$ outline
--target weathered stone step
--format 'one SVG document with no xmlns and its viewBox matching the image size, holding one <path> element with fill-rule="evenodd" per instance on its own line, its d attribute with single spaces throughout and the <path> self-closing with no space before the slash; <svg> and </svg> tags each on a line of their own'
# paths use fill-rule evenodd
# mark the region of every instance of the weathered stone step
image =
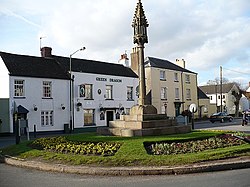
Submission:
<svg viewBox="0 0 250 187">
<path fill-rule="evenodd" d="M 127 121 L 118 120 L 114 121 L 110 121 L 109 123 L 109 127 L 114 128 L 124 128 L 141 129 L 148 128 L 165 127 L 170 126 L 177 125 L 177 122 L 174 120 L 160 120 L 142 121 Z"/>
<path fill-rule="evenodd" d="M 170 118 L 164 114 L 144 114 L 142 115 L 121 115 L 120 119 L 122 120 L 129 121 L 141 121 L 156 120 L 165 120 Z"/>
<path fill-rule="evenodd" d="M 175 126 L 172 126 L 155 128 L 141 129 L 120 128 L 99 127 L 97 130 L 98 135 L 99 134 L 106 135 L 124 136 L 126 137 L 139 136 L 143 136 L 158 135 L 177 134 L 186 133 L 191 132 L 191 126 L 189 125 L 179 125 Z"/>
</svg>

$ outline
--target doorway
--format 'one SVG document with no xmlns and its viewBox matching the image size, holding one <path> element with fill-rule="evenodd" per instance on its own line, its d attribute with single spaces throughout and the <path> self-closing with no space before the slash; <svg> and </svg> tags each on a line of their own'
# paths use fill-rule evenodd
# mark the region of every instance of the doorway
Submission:
<svg viewBox="0 0 250 187">
<path fill-rule="evenodd" d="M 106 119 L 107 127 L 109 127 L 109 121 L 113 121 L 114 119 L 114 112 L 112 111 L 106 111 L 106 117 L 107 121 Z"/>
</svg>

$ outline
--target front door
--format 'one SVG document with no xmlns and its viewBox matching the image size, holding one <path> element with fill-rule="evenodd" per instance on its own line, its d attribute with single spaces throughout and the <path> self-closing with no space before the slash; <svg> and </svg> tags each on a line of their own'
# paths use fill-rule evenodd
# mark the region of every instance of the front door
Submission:
<svg viewBox="0 0 250 187">
<path fill-rule="evenodd" d="M 107 124 L 107 127 L 109 127 L 109 121 L 113 121 L 114 120 L 113 116 L 114 118 L 114 112 L 112 111 L 106 111 L 106 116 L 107 122 L 106 120 Z"/>
<path fill-rule="evenodd" d="M 181 103 L 175 103 L 175 115 L 176 117 L 180 115 L 180 111 Z"/>
</svg>

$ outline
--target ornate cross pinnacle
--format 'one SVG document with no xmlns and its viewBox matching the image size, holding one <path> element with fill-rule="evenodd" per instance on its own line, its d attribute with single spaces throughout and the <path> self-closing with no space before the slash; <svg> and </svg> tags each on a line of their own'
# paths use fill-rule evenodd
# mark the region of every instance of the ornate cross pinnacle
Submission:
<svg viewBox="0 0 250 187">
<path fill-rule="evenodd" d="M 136 44 L 141 45 L 143 46 L 146 43 L 148 43 L 147 30 L 147 28 L 149 25 L 146 18 L 141 1 L 142 0 L 139 0 L 136 7 L 134 17 L 133 19 L 132 26 L 134 29 L 134 43 L 138 43 Z"/>
</svg>

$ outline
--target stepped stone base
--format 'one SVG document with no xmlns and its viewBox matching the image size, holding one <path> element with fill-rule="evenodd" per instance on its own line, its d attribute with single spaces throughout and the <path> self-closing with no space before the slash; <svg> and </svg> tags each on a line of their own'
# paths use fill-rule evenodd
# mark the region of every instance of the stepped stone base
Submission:
<svg viewBox="0 0 250 187">
<path fill-rule="evenodd" d="M 191 125 L 178 125 L 175 119 L 168 119 L 167 115 L 161 114 L 157 114 L 157 111 L 154 106 L 151 105 L 139 106 L 138 105 L 131 108 L 130 113 L 132 115 L 121 115 L 120 120 L 112 121 L 109 122 L 109 127 L 97 127 L 97 133 L 103 135 L 110 135 L 128 137 L 139 136 L 160 135 L 169 134 L 173 134 L 186 133 L 191 132 Z"/>
</svg>

